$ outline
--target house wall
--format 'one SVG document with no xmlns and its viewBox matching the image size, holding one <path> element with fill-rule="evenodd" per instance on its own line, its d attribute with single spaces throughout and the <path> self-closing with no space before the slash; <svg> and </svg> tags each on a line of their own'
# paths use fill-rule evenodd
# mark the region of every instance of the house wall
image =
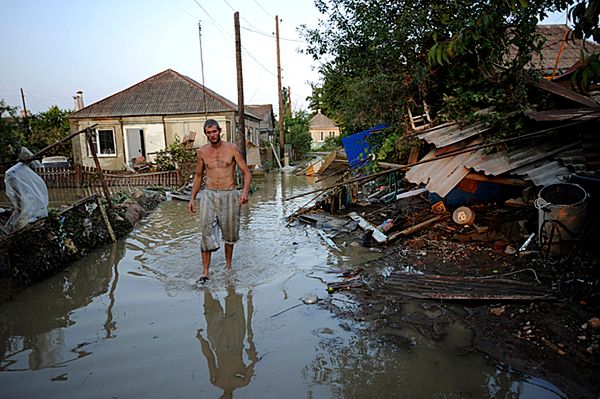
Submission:
<svg viewBox="0 0 600 399">
<path fill-rule="evenodd" d="M 74 131 L 82 130 L 95 124 L 94 130 L 112 130 L 114 135 L 115 141 L 116 153 L 108 155 L 99 154 L 98 158 L 101 168 L 107 170 L 123 170 L 124 166 L 125 156 L 123 138 L 123 131 L 121 127 L 121 121 L 118 119 L 87 119 L 75 121 L 71 124 L 74 126 Z M 73 146 L 74 162 L 87 166 L 95 167 L 95 164 L 90 152 L 89 153 L 85 132 L 74 138 L 72 142 Z"/>
<path fill-rule="evenodd" d="M 161 117 L 130 117 L 122 119 L 122 125 L 123 133 L 126 134 L 128 129 L 134 129 L 143 130 L 144 134 L 144 141 L 147 160 L 151 162 L 153 161 L 157 152 L 165 148 L 165 140 L 164 129 Z M 126 138 L 123 142 L 124 159 L 125 159 L 129 162 L 139 154 L 129 147 Z"/>
<path fill-rule="evenodd" d="M 157 152 L 166 148 L 175 141 L 176 136 L 180 142 L 192 131 L 196 132 L 194 144 L 195 149 L 207 143 L 206 137 L 203 133 L 203 125 L 206 119 L 205 115 L 188 115 L 186 116 L 156 116 L 130 117 L 106 119 L 86 119 L 71 121 L 71 131 L 77 131 L 96 124 L 95 129 L 109 129 L 114 132 L 116 153 L 110 154 L 98 155 L 101 167 L 106 170 L 124 170 L 127 162 L 137 155 L 130 150 L 125 135 L 128 129 L 140 129 L 144 131 L 144 143 L 148 161 L 152 162 Z M 87 148 L 85 134 L 81 134 L 72 140 L 74 158 L 74 162 L 87 166 L 95 166 L 93 158 Z M 223 115 L 208 115 L 208 118 L 217 120 L 223 130 L 223 140 L 230 141 L 233 136 L 233 126 L 235 126 L 235 114 L 231 112 Z M 247 132 L 249 132 L 252 142 L 258 142 L 258 131 L 259 121 L 252 119 L 246 119 Z"/>
<path fill-rule="evenodd" d="M 331 136 L 338 137 L 340 134 L 340 127 L 331 126 L 326 128 L 318 129 L 310 129 L 311 139 L 312 137 L 312 142 L 311 147 L 316 148 L 322 146 L 326 138 Z M 323 137 L 321 140 L 321 136 Z"/>
</svg>

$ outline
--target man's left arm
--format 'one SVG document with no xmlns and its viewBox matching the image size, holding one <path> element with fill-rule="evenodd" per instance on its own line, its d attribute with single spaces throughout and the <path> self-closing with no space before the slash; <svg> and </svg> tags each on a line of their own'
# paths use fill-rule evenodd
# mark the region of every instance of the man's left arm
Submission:
<svg viewBox="0 0 600 399">
<path fill-rule="evenodd" d="M 238 150 L 236 145 L 234 149 L 234 158 L 237 165 L 242 173 L 243 177 L 243 189 L 242 194 L 240 198 L 239 204 L 241 205 L 247 202 L 252 178 L 252 175 L 245 161 L 242 156 L 240 151 Z"/>
</svg>

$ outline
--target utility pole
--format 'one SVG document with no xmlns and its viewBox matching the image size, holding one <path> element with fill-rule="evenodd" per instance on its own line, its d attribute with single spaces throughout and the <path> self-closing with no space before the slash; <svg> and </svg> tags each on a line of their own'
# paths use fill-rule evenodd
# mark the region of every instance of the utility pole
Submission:
<svg viewBox="0 0 600 399">
<path fill-rule="evenodd" d="M 28 113 L 25 100 L 24 92 L 22 88 L 20 90 L 22 100 L 24 116 L 25 129 L 29 132 Z"/>
<path fill-rule="evenodd" d="M 209 119 L 208 118 L 208 111 L 206 99 L 206 89 L 204 77 L 203 55 L 202 48 L 202 31 L 201 22 L 200 19 L 198 23 L 199 39 L 200 60 L 201 64 L 201 73 L 203 94 L 204 108 L 205 120 Z"/>
<path fill-rule="evenodd" d="M 277 60 L 277 70 L 278 84 L 279 118 L 279 130 L 280 152 L 280 157 L 283 161 L 285 155 L 284 144 L 284 115 L 285 113 L 283 103 L 281 74 L 280 53 L 279 32 L 278 17 L 276 14 L 275 18 L 276 24 L 276 38 Z"/>
<path fill-rule="evenodd" d="M 236 55 L 237 80 L 238 92 L 238 106 L 239 128 L 237 143 L 244 160 L 246 162 L 245 123 L 245 115 L 244 104 L 243 83 L 242 64 L 241 51 L 241 40 L 240 33 L 239 12 L 235 12 L 234 15 L 235 35 Z"/>
</svg>

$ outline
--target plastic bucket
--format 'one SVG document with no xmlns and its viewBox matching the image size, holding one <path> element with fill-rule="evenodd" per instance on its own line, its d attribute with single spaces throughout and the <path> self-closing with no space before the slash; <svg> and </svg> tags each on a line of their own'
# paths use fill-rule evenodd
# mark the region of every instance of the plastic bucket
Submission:
<svg viewBox="0 0 600 399">
<path fill-rule="evenodd" d="M 546 186 L 540 190 L 538 197 L 535 201 L 535 205 L 538 210 L 539 234 L 540 237 L 552 237 L 551 248 L 562 241 L 568 241 L 577 239 L 584 227 L 588 194 L 582 187 L 576 184 L 566 183 L 559 183 Z"/>
</svg>

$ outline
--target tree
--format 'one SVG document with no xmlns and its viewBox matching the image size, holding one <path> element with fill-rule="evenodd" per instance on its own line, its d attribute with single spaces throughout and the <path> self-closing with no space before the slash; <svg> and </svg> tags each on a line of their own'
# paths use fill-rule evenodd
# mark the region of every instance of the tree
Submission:
<svg viewBox="0 0 600 399">
<path fill-rule="evenodd" d="M 285 121 L 285 143 L 291 145 L 294 151 L 296 160 L 302 158 L 306 153 L 310 151 L 310 147 L 312 140 L 310 133 L 309 125 L 310 117 L 306 111 L 300 110 L 287 115 Z"/>
<path fill-rule="evenodd" d="M 419 108 L 425 100 L 439 120 L 470 118 L 475 110 L 494 106 L 500 119 L 505 113 L 521 109 L 528 103 L 523 69 L 532 59 L 532 54 L 540 50 L 543 40 L 535 34 L 537 23 L 550 11 L 560 10 L 572 4 L 587 4 L 598 3 L 572 0 L 497 0 L 480 1 L 460 0 L 401 0 L 393 2 L 384 2 L 376 0 L 315 0 L 316 7 L 329 19 L 319 21 L 319 25 L 313 29 L 304 26 L 300 29 L 309 44 L 305 51 L 321 63 L 319 69 L 322 79 L 317 90 L 313 92 L 312 104 L 328 109 L 329 114 L 339 121 L 345 131 L 359 131 L 381 123 L 389 124 L 393 135 L 400 136 L 405 129 L 407 108 Z"/>
<path fill-rule="evenodd" d="M 0 162 L 9 162 L 19 159 L 20 152 L 23 145 L 23 126 L 21 126 L 16 112 L 16 108 L 8 105 L 2 100 L 0 100 Z"/>
<path fill-rule="evenodd" d="M 52 106 L 47 111 L 36 114 L 29 120 L 30 132 L 25 136 L 30 150 L 34 153 L 46 147 L 59 141 L 69 134 L 70 129 L 67 117 L 72 112 L 69 110 L 61 110 L 56 106 Z M 50 149 L 44 156 L 61 155 L 72 159 L 72 146 L 69 140 L 57 146 Z"/>
</svg>

